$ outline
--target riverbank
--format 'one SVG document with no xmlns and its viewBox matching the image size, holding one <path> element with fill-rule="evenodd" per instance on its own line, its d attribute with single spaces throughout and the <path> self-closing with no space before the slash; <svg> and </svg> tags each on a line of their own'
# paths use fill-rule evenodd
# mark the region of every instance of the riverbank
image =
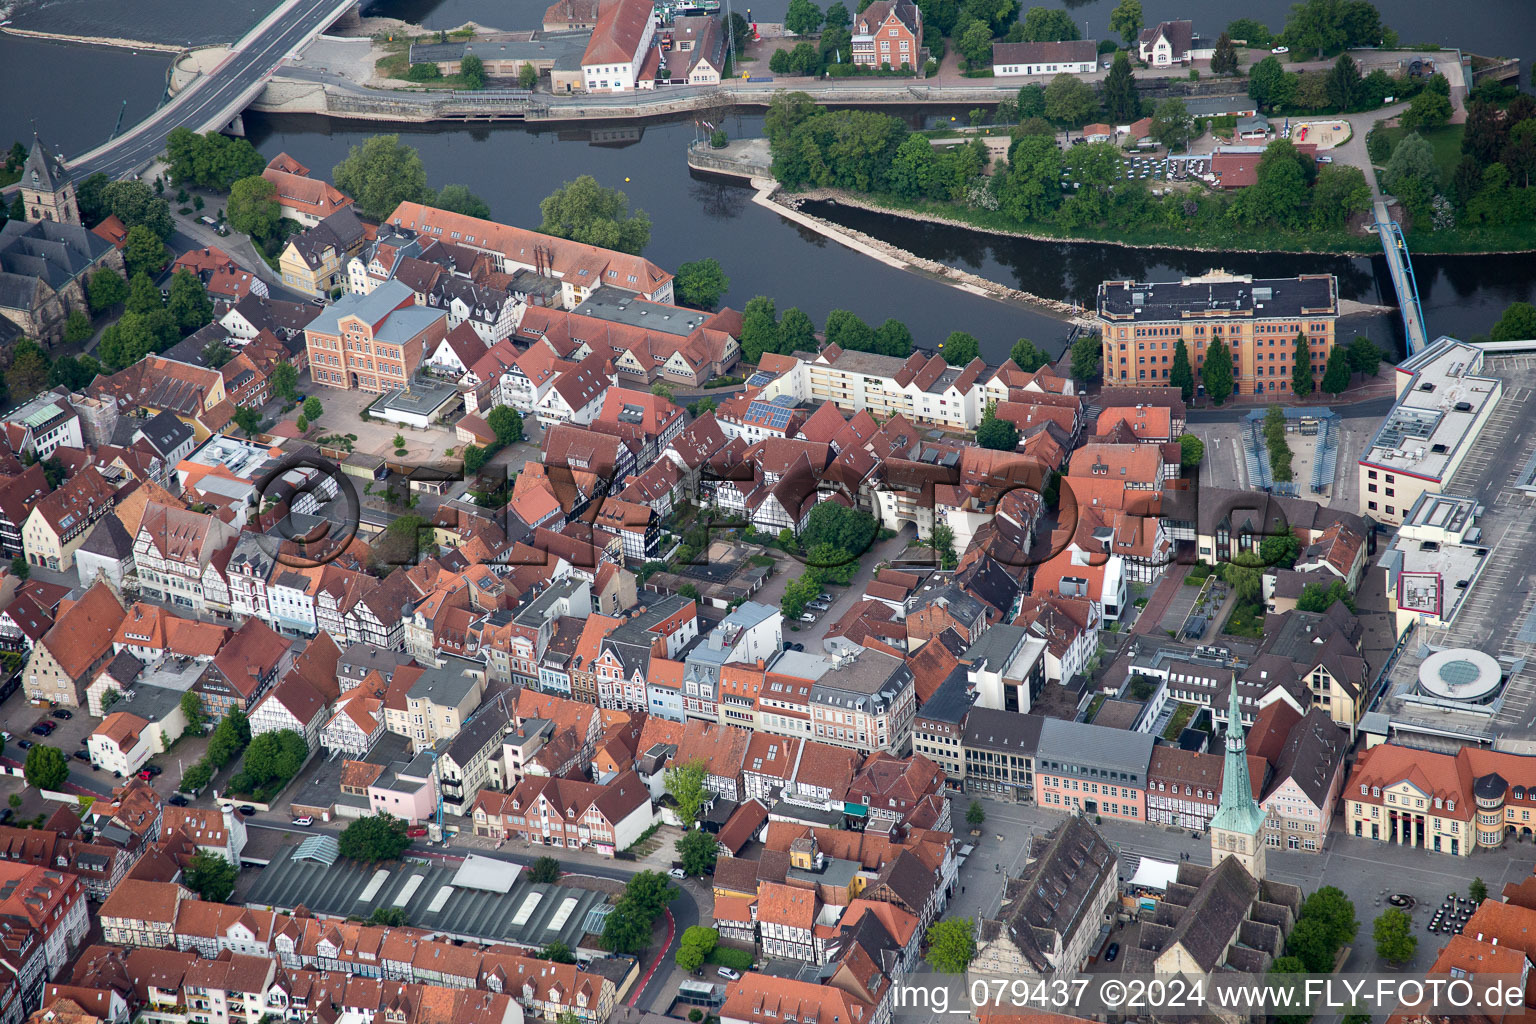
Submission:
<svg viewBox="0 0 1536 1024">
<path fill-rule="evenodd" d="M 7 27 L 0 31 L 6 34 L 26 38 L 93 46 L 102 46 L 121 49 L 156 51 L 170 53 L 180 53 L 185 47 L 170 44 L 123 38 L 40 31 Z"/>
</svg>

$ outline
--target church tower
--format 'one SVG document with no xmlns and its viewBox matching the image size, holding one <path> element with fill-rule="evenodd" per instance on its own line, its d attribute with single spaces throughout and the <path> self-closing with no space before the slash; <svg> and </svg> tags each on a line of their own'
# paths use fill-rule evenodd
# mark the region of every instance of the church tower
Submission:
<svg viewBox="0 0 1536 1024">
<path fill-rule="evenodd" d="M 27 222 L 49 221 L 77 225 L 81 223 L 74 187 L 61 159 L 48 153 L 35 134 L 34 141 L 23 170 L 20 185 Z"/>
<path fill-rule="evenodd" d="M 1253 798 L 1235 677 L 1232 682 L 1225 734 L 1224 768 L 1220 804 L 1209 825 L 1212 850 L 1212 866 L 1218 866 L 1227 856 L 1237 859 L 1255 879 L 1263 880 L 1266 869 L 1266 853 L 1262 834 L 1266 815 Z"/>
</svg>

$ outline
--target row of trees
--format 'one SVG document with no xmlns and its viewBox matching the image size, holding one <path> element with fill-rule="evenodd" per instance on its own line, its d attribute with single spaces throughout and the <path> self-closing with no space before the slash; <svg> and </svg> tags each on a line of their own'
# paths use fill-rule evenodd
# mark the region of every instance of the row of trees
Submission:
<svg viewBox="0 0 1536 1024">
<path fill-rule="evenodd" d="M 1248 95 L 1263 109 L 1270 112 L 1339 113 L 1372 110 L 1382 106 L 1388 96 L 1400 101 L 1411 97 L 1414 103 L 1414 118 L 1432 118 L 1434 111 L 1444 110 L 1438 122 L 1443 124 L 1451 113 L 1444 76 L 1435 75 L 1427 80 L 1406 75 L 1394 76 L 1379 67 L 1363 76 L 1358 65 L 1348 54 L 1341 54 L 1329 70 L 1287 71 L 1279 57 L 1267 56 L 1249 68 Z"/>
<path fill-rule="evenodd" d="M 165 297 L 146 270 L 137 270 L 125 286 L 122 278 L 109 268 L 101 268 L 90 279 L 88 293 L 93 308 L 102 311 L 122 305 L 124 312 L 118 321 L 104 329 L 96 354 L 106 372 L 115 372 L 135 363 L 148 354 L 164 350 L 212 321 L 214 317 L 213 305 L 199 276 L 185 269 L 179 269 L 171 277 Z"/>
<path fill-rule="evenodd" d="M 167 135 L 166 146 L 169 178 L 173 184 L 197 186 L 227 193 L 236 181 L 255 175 L 260 175 L 266 164 L 261 155 L 247 139 L 228 136 L 216 131 L 198 134 L 181 125 Z"/>
<path fill-rule="evenodd" d="M 868 512 L 847 507 L 836 502 L 822 502 L 812 509 L 805 528 L 797 538 L 786 528 L 779 540 L 787 547 L 798 545 L 803 554 L 805 571 L 787 585 L 781 600 L 781 611 L 790 620 L 798 619 L 810 602 L 816 600 L 827 584 L 848 585 L 857 573 L 859 559 L 868 552 L 878 534 L 878 522 Z"/>
<path fill-rule="evenodd" d="M 665 875 L 654 871 L 642 871 L 631 877 L 615 907 L 605 920 L 602 936 L 604 946 L 612 952 L 627 954 L 636 953 L 649 945 L 653 924 L 676 894 Z"/>
<path fill-rule="evenodd" d="M 1266 414 L 1262 429 L 1270 463 L 1272 479 L 1277 482 L 1289 482 L 1294 479 L 1292 464 L 1293 454 L 1286 436 L 1286 416 L 1280 407 L 1272 406 Z"/>
<path fill-rule="evenodd" d="M 251 741 L 249 722 L 244 712 L 237 708 L 232 708 L 213 730 L 205 755 L 184 771 L 179 790 L 190 793 L 200 791 L 210 783 L 217 771 L 238 757 Z M 188 721 L 188 732 L 199 734 L 205 726 L 206 716 L 199 695 L 189 692 L 182 698 L 182 710 Z"/>
</svg>

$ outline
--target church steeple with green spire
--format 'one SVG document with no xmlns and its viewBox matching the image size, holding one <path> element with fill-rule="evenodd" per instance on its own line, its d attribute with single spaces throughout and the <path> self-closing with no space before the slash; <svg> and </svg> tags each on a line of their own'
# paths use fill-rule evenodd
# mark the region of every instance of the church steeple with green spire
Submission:
<svg viewBox="0 0 1536 1024">
<path fill-rule="evenodd" d="M 1254 799 L 1246 752 L 1246 740 L 1241 718 L 1237 684 L 1234 676 L 1231 686 L 1226 724 L 1222 788 L 1219 806 L 1210 823 L 1213 867 L 1227 857 L 1236 857 L 1255 878 L 1263 879 L 1265 869 L 1265 852 L 1263 831 L 1266 814 Z"/>
</svg>

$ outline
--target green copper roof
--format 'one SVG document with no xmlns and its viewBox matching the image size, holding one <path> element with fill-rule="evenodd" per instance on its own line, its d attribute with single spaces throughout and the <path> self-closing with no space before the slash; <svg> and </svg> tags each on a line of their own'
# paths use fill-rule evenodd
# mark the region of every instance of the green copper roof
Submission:
<svg viewBox="0 0 1536 1024">
<path fill-rule="evenodd" d="M 1266 815 L 1253 799 L 1251 783 L 1246 756 L 1246 744 L 1239 705 L 1235 676 L 1230 691 L 1226 730 L 1222 792 L 1218 809 L 1211 819 L 1210 828 L 1255 836 L 1262 830 Z"/>
</svg>

